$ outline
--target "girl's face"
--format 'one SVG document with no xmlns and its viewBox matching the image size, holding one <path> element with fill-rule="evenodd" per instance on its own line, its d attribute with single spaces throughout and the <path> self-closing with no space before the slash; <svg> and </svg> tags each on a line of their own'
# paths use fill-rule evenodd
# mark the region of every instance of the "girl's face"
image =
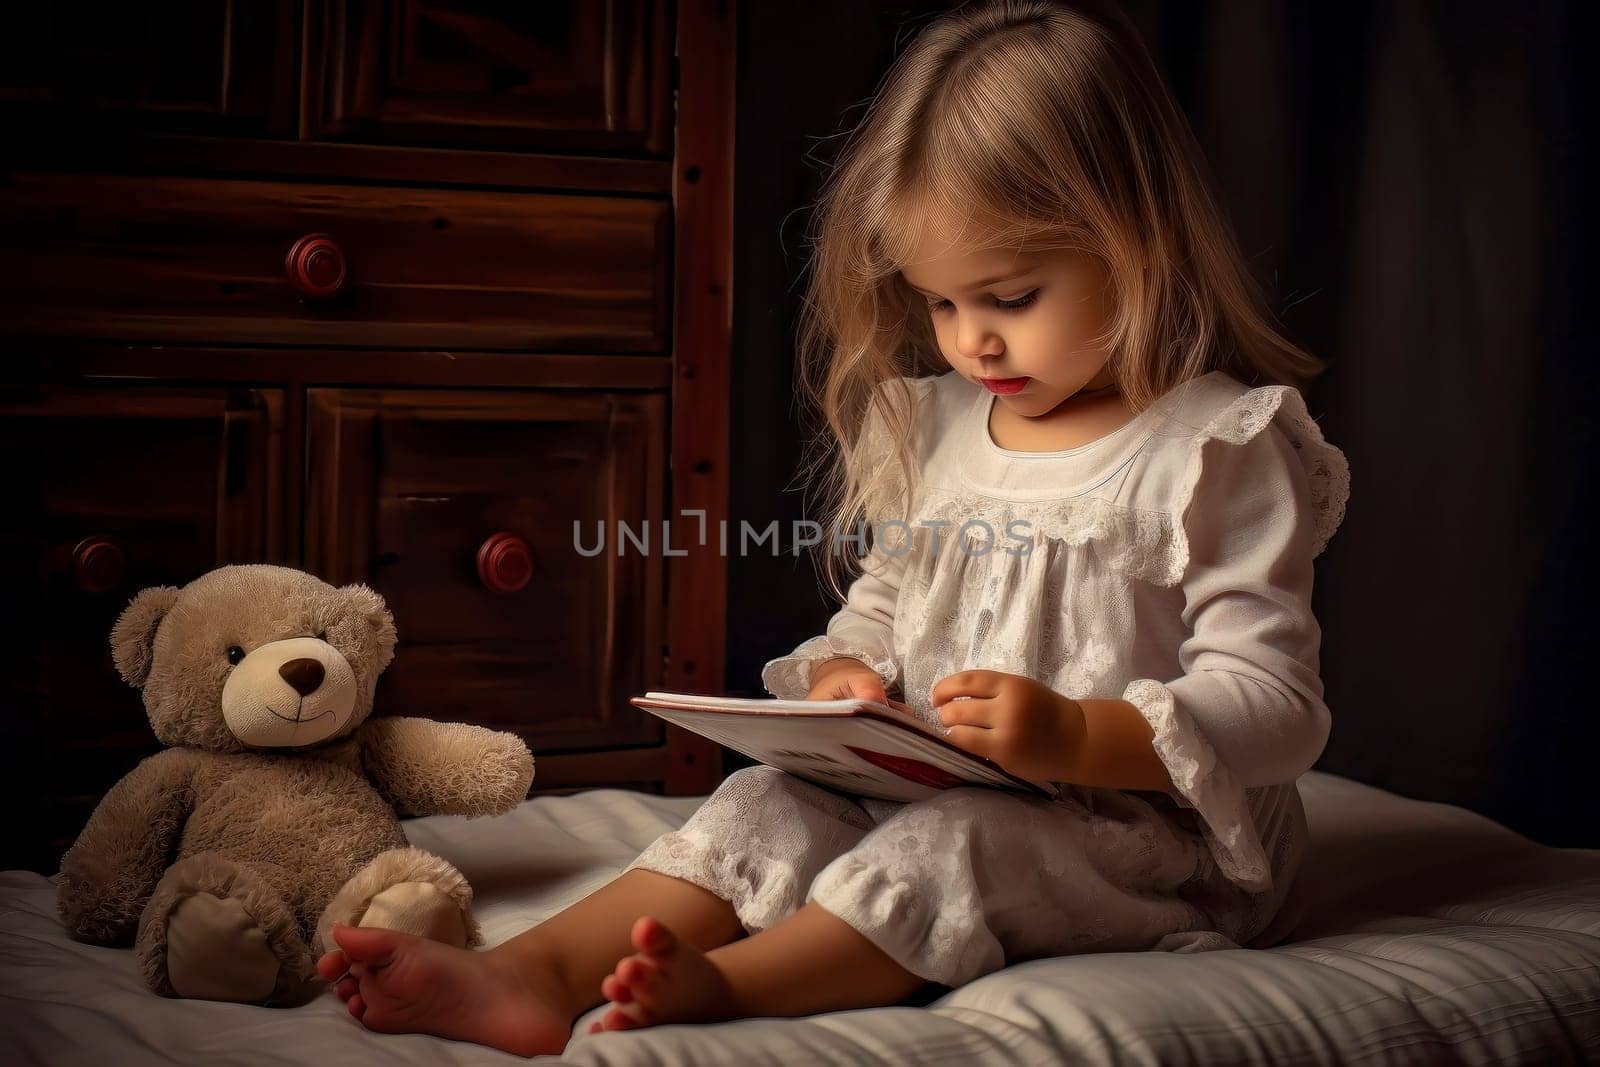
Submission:
<svg viewBox="0 0 1600 1067">
<path fill-rule="evenodd" d="M 989 388 L 1015 413 L 1031 417 L 1046 414 L 1076 393 L 1106 387 L 1114 382 L 1106 367 L 1110 350 L 1093 345 L 1093 339 L 1106 328 L 1112 309 L 1108 275 L 1097 259 L 1079 251 L 1002 249 L 964 253 L 960 243 L 924 240 L 900 276 L 925 299 L 942 355 L 952 368 L 969 380 Z"/>
</svg>

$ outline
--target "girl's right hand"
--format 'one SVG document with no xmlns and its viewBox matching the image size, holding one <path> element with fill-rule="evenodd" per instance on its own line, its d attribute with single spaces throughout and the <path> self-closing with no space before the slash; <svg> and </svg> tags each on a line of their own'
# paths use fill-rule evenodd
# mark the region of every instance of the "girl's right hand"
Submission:
<svg viewBox="0 0 1600 1067">
<path fill-rule="evenodd" d="M 888 697 L 882 678 L 875 670 L 858 660 L 843 658 L 823 662 L 814 670 L 810 689 L 805 700 L 863 699 L 884 703 L 909 715 L 912 711 L 903 704 Z"/>
</svg>

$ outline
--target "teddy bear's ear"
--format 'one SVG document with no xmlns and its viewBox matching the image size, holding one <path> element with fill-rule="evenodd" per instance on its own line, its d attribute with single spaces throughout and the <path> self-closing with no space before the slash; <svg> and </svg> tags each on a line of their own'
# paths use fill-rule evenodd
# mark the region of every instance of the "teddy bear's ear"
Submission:
<svg viewBox="0 0 1600 1067">
<path fill-rule="evenodd" d="M 363 622 L 374 635 L 379 654 L 374 664 L 375 673 L 381 673 L 388 665 L 392 659 L 397 637 L 397 633 L 393 617 L 381 595 L 364 584 L 357 583 L 341 587 L 339 591 L 345 598 L 345 612 Z"/>
<path fill-rule="evenodd" d="M 128 684 L 136 688 L 143 687 L 152 663 L 153 644 L 158 626 L 180 595 L 180 589 L 173 586 L 156 586 L 144 590 L 137 594 L 121 614 L 112 629 L 111 644 L 114 663 L 119 673 Z"/>
</svg>

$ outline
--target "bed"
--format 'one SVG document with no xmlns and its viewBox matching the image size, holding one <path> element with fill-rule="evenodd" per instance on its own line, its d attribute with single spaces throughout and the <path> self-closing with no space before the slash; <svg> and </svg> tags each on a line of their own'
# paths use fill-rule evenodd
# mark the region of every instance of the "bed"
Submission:
<svg viewBox="0 0 1600 1067">
<path fill-rule="evenodd" d="M 1013 1064 L 1578 1063 L 1600 1060 L 1600 850 L 1547 849 L 1463 808 L 1414 800 L 1315 770 L 1300 780 L 1313 840 L 1308 860 L 1284 911 L 1256 948 L 1189 953 L 1110 953 L 1023 962 L 916 1004 L 815 1016 L 586 1034 L 603 1005 L 575 1020 L 573 1041 L 551 1064 Z M 138 984 L 131 952 L 82 945 L 67 939 L 53 912 L 53 884 L 38 873 L 0 874 L 0 1063 L 233 1064 L 343 1063 L 486 1064 L 520 1061 L 493 1049 L 417 1035 L 393 1036 L 368 1033 L 331 994 L 298 1009 L 273 1009 L 155 997 Z M 494 819 L 426 818 L 407 823 L 412 841 L 455 862 L 476 884 L 485 941 L 495 945 L 600 886 L 658 834 L 681 824 L 704 799 L 602 789 L 530 800 Z"/>
</svg>

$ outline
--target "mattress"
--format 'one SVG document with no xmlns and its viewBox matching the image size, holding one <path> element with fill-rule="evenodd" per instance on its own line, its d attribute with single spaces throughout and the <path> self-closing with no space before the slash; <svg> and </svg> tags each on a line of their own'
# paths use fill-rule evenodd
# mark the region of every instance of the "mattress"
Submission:
<svg viewBox="0 0 1600 1067">
<path fill-rule="evenodd" d="M 1314 770 L 1300 780 L 1312 840 L 1300 879 L 1261 948 L 1190 953 L 1105 953 L 1020 962 L 921 1004 L 844 1011 L 798 1019 L 757 1019 L 587 1034 L 605 1004 L 578 1018 L 568 1049 L 541 1062 L 595 1065 L 816 1064 L 1093 1064 L 1576 1063 L 1600 1060 L 1600 850 L 1546 848 L 1464 808 L 1412 799 Z M 159 998 L 141 987 L 130 950 L 93 947 L 69 940 L 54 914 L 52 880 L 28 871 L 0 874 L 0 1063 L 232 1064 L 253 1065 L 304 1063 L 487 1064 L 528 1061 L 484 1047 L 430 1037 L 369 1033 L 332 994 L 292 1010 Z M 680 825 L 704 799 L 602 789 L 530 800 L 502 817 L 432 817 L 406 823 L 411 842 L 451 859 L 477 887 L 477 911 L 488 945 L 503 941 L 606 883 L 657 835 Z"/>
</svg>

